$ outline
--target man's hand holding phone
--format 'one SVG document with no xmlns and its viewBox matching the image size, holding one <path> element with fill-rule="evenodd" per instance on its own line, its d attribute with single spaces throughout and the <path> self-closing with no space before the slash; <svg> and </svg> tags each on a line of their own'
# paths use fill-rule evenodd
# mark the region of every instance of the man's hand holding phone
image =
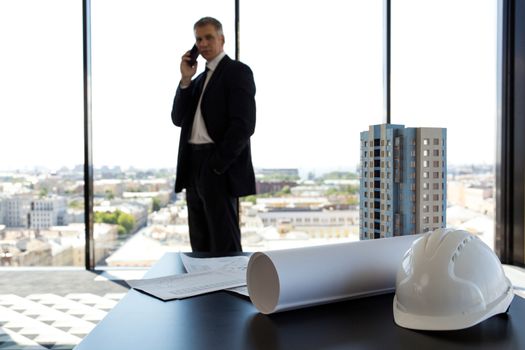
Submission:
<svg viewBox="0 0 525 350">
<path fill-rule="evenodd" d="M 194 45 L 191 50 L 187 51 L 182 57 L 180 68 L 181 72 L 181 84 L 187 86 L 191 83 L 191 79 L 195 74 L 197 70 L 198 65 L 197 58 L 199 54 L 198 49 L 196 45 Z"/>
</svg>

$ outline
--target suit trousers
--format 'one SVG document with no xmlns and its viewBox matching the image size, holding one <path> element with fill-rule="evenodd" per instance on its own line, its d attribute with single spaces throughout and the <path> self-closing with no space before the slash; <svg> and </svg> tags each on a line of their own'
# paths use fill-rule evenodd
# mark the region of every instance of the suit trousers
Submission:
<svg viewBox="0 0 525 350">
<path fill-rule="evenodd" d="M 190 145 L 190 175 L 186 193 L 190 241 L 193 252 L 212 252 L 221 253 L 242 251 L 238 211 L 238 199 L 229 194 L 226 174 L 216 174 L 209 165 L 209 158 L 214 151 L 213 144 L 207 144 L 208 147 L 196 148 Z"/>
</svg>

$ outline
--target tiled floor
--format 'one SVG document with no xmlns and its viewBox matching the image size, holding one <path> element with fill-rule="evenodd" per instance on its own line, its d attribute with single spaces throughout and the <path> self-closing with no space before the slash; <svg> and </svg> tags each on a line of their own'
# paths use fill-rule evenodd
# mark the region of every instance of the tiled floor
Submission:
<svg viewBox="0 0 525 350">
<path fill-rule="evenodd" d="M 89 293 L 75 294 L 70 294 L 63 296 L 49 293 L 47 294 L 32 294 L 25 297 L 21 297 L 14 294 L 8 294 L 0 295 L 0 349 L 18 350 L 23 349 L 71 349 L 83 339 L 118 301 L 123 297 L 126 293 L 112 293 L 101 296 Z"/>
<path fill-rule="evenodd" d="M 30 270 L 32 271 L 0 270 L 0 350 L 14 350 L 29 349 L 36 350 L 55 349 L 59 350 L 73 349 L 119 301 L 127 293 L 128 287 L 118 275 L 120 273 L 95 273 L 88 271 L 47 271 Z M 127 271 L 122 279 L 135 278 L 141 278 L 145 271 Z"/>
</svg>

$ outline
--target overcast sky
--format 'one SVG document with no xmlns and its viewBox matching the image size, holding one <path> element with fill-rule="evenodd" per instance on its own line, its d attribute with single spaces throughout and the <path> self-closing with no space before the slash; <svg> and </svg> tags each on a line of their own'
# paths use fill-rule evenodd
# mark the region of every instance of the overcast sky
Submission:
<svg viewBox="0 0 525 350">
<path fill-rule="evenodd" d="M 300 1 L 266 0 L 262 1 L 241 1 L 240 58 L 253 69 L 257 87 L 257 128 L 251 140 L 255 167 L 296 167 L 321 170 L 355 168 L 359 161 L 359 132 L 383 121 L 383 1 Z M 92 0 L 93 137 L 95 166 L 175 167 L 179 131 L 170 121 L 171 104 L 179 78 L 180 57 L 193 43 L 193 23 L 202 16 L 215 16 L 223 22 L 226 39 L 226 52 L 234 58 L 233 1 L 160 1 Z M 496 0 L 392 0 L 392 122 L 409 126 L 447 127 L 448 131 L 448 164 L 477 163 L 493 164 L 495 159 L 497 45 Z M 38 164 L 49 167 L 72 166 L 83 162 L 82 17 L 80 0 L 1 0 L 0 5 L 0 131 L 0 169 L 28 168 Z"/>
</svg>

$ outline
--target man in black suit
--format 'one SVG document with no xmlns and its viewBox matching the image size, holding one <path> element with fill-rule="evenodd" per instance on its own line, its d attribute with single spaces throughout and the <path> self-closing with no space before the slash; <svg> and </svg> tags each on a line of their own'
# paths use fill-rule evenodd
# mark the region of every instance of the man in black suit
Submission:
<svg viewBox="0 0 525 350">
<path fill-rule="evenodd" d="M 199 53 L 206 59 L 206 71 L 192 80 L 197 71 L 197 64 L 190 65 L 190 51 L 184 54 L 180 63 L 181 78 L 174 101 L 172 112 L 172 120 L 175 125 L 181 127 L 175 188 L 175 192 L 180 192 L 186 187 L 190 240 L 193 251 L 216 252 L 242 251 L 240 234 L 238 197 L 255 194 L 255 177 L 251 159 L 250 136 L 254 133 L 256 116 L 255 97 L 255 86 L 251 69 L 243 63 L 231 59 L 223 52 L 224 38 L 221 23 L 214 18 L 204 17 L 195 23 L 194 32 Z"/>
</svg>

